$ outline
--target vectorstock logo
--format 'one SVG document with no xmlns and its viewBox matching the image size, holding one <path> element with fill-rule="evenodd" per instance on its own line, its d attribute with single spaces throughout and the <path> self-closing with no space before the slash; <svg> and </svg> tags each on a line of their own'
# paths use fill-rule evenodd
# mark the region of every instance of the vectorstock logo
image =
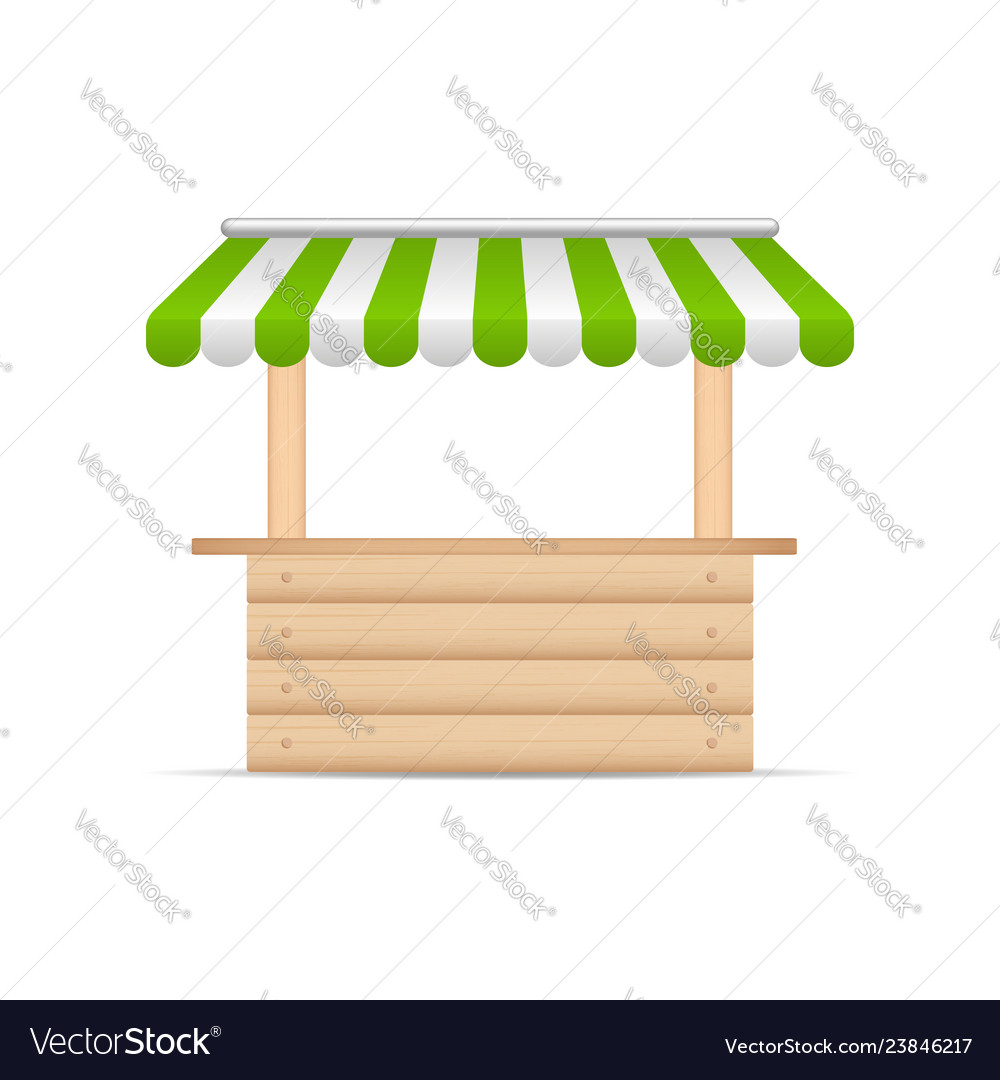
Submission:
<svg viewBox="0 0 1000 1080">
<path fill-rule="evenodd" d="M 105 102 L 102 89 L 90 90 L 92 77 L 87 80 L 80 97 L 88 101 L 89 105 L 122 141 L 129 140 L 129 149 L 141 156 L 143 161 L 158 175 L 163 182 L 169 185 L 174 193 L 178 193 L 181 183 L 193 189 L 197 182 L 190 178 L 184 178 L 183 170 L 167 163 L 167 159 L 158 149 L 158 145 L 149 134 L 138 132 L 137 128 L 123 116 L 123 110 Z M 105 115 L 110 110 L 111 116 Z"/>
<path fill-rule="evenodd" d="M 489 505 L 495 499 L 500 500 L 492 508 L 493 512 L 504 519 L 515 534 L 540 556 L 542 546 L 549 545 L 554 549 L 558 549 L 558 542 L 551 542 L 544 539 L 547 534 L 529 526 L 528 520 L 522 515 L 520 506 L 514 504 L 514 499 L 510 496 L 499 493 L 492 484 L 485 481 L 485 470 L 477 471 L 470 466 L 464 452 L 452 452 L 455 444 L 452 440 L 442 460 L 451 463 L 453 471 L 462 477 L 464 482 L 471 487 L 475 494 Z M 470 473 L 474 474 L 472 481 L 468 478 Z"/>
<path fill-rule="evenodd" d="M 489 875 L 494 881 L 498 882 L 506 893 L 518 901 L 519 906 L 537 922 L 542 911 L 547 912 L 551 917 L 556 914 L 555 908 L 543 906 L 544 899 L 528 892 L 523 884 L 517 880 L 517 873 L 508 862 L 500 860 L 484 846 L 482 836 L 476 838 L 463 826 L 461 814 L 448 820 L 453 808 L 449 806 L 439 827 L 449 829 L 449 835 L 484 869 L 488 869 L 496 862 Z M 471 848 L 465 844 L 465 838 L 473 841 Z"/>
<path fill-rule="evenodd" d="M 649 266 L 639 267 L 639 260 L 636 256 L 633 260 L 628 273 L 628 278 L 636 280 L 637 285 L 657 308 L 670 318 L 675 320 L 683 333 L 690 333 L 692 342 L 698 348 L 707 350 L 706 354 L 713 364 L 723 366 L 734 362 L 729 351 L 713 343 L 712 337 L 705 331 L 703 322 L 699 320 L 696 325 L 692 321 L 692 317 L 670 293 L 670 287 L 654 280 L 651 275 Z M 654 291 L 657 295 L 654 299 Z"/>
<path fill-rule="evenodd" d="M 316 686 L 307 695 L 314 700 L 320 702 L 330 717 L 337 720 L 341 727 L 351 735 L 355 741 L 359 731 L 365 731 L 369 734 L 374 734 L 375 728 L 364 726 L 364 718 L 345 711 L 345 707 L 336 697 L 336 691 L 327 680 L 318 680 L 301 661 L 301 656 L 297 657 L 285 649 L 282 636 L 278 634 L 268 639 L 271 628 L 268 623 L 259 642 L 260 646 L 267 646 L 267 650 L 300 686 L 305 687 L 311 682 L 316 682 Z M 286 658 L 295 662 L 290 664 L 283 662 Z M 286 684 L 290 691 L 292 684 Z M 304 675 L 300 680 L 299 673 Z"/>
<path fill-rule="evenodd" d="M 187 920 L 191 914 L 189 910 L 182 910 L 178 902 L 162 894 L 160 888 L 152 883 L 152 875 L 144 865 L 136 863 L 127 857 L 119 847 L 117 841 L 102 833 L 95 819 L 85 822 L 86 808 L 81 814 L 75 827 L 76 831 L 84 831 L 85 838 L 118 873 L 124 873 L 124 880 L 135 887 L 144 900 L 153 905 L 157 912 L 171 924 L 178 913 Z"/>
<path fill-rule="evenodd" d="M 364 350 L 352 344 L 341 332 L 339 325 L 328 315 L 315 312 L 301 290 L 296 293 L 293 285 L 287 284 L 284 275 L 286 271 L 273 269 L 273 260 L 269 260 L 262 274 L 262 279 L 268 282 L 272 290 L 291 306 L 294 313 L 303 318 L 309 317 L 311 330 L 323 341 L 343 364 L 352 368 L 355 375 L 359 374 L 363 364 L 374 370 L 376 366 L 370 359 L 362 355 Z"/>
<path fill-rule="evenodd" d="M 901 160 L 896 153 L 888 144 L 888 139 L 881 130 L 864 123 L 859 115 L 854 112 L 854 104 L 847 105 L 846 99 L 838 98 L 831 82 L 820 86 L 823 75 L 820 71 L 811 91 L 813 95 L 820 95 L 820 101 L 829 108 L 832 115 L 839 120 L 852 135 L 860 138 L 861 146 L 871 151 L 880 164 L 888 168 L 895 178 L 908 188 L 914 177 L 923 184 L 928 179 L 925 173 L 918 173 L 914 166 Z"/>
<path fill-rule="evenodd" d="M 513 130 L 501 127 L 496 119 L 489 115 L 488 107 L 473 101 L 466 85 L 457 88 L 457 74 L 452 79 L 445 95 L 454 99 L 454 104 L 473 122 L 480 132 L 493 139 L 493 144 L 499 149 L 541 190 L 545 190 L 544 185 L 550 181 L 557 186 L 562 183 L 561 177 L 551 175 L 551 169 L 535 161 L 523 147 L 523 142 Z"/>
<path fill-rule="evenodd" d="M 104 467 L 97 454 L 87 456 L 89 449 L 89 443 L 84 446 L 77 464 L 85 466 L 88 474 L 95 478 L 99 486 L 106 489 L 113 500 L 124 508 L 130 501 L 135 503 L 125 512 L 140 523 L 148 535 L 155 537 L 159 546 L 170 553 L 171 558 L 175 557 L 176 551 L 185 547 L 181 534 L 164 532 L 164 524 L 154 516 L 156 512 L 150 505 L 148 500 L 135 496 L 121 481 L 120 474 L 111 475 L 110 469 Z M 104 481 L 106 475 L 109 479 Z"/>
<path fill-rule="evenodd" d="M 55 1055 L 95 1055 L 102 1056 L 123 1054 L 128 1055 L 144 1054 L 169 1056 L 174 1053 L 182 1055 L 211 1055 L 206 1043 L 209 1036 L 218 1037 L 222 1030 L 216 1026 L 207 1032 L 201 1033 L 199 1028 L 177 1035 L 155 1032 L 149 1028 L 131 1027 L 124 1032 L 108 1033 L 101 1032 L 95 1033 L 88 1029 L 67 1035 L 48 1028 L 41 1041 L 32 1026 L 30 1032 L 38 1056 L 48 1053 Z M 122 1039 L 127 1045 L 126 1049 L 119 1051 Z"/>
<path fill-rule="evenodd" d="M 823 838 L 826 845 L 834 850 L 842 861 L 855 868 L 855 874 L 873 890 L 899 918 L 903 919 L 907 910 L 912 910 L 916 915 L 922 911 L 921 906 L 909 903 L 910 895 L 893 888 L 891 883 L 883 876 L 884 872 L 874 859 L 863 856 L 849 841 L 849 834 L 839 832 L 831 829 L 831 824 L 826 813 L 817 816 L 818 804 L 814 804 L 806 820 L 806 824 L 813 827 L 817 836 Z M 839 838 L 835 846 L 831 841 L 834 836 Z"/>
<path fill-rule="evenodd" d="M 712 708 L 710 702 L 702 696 L 702 689 L 692 677 L 683 675 L 668 661 L 665 653 L 651 648 L 648 640 L 644 633 L 635 634 L 636 623 L 634 621 L 625 636 L 625 642 L 632 645 L 633 651 L 649 665 L 658 677 L 671 685 L 676 679 L 681 678 L 681 684 L 673 688 L 676 695 L 684 699 L 688 705 L 697 715 L 702 716 L 707 726 L 719 735 L 723 734 L 725 728 L 731 728 L 735 732 L 740 731 L 740 725 L 728 723 L 728 714 L 723 714 Z M 670 670 L 669 676 L 664 674 L 665 668 Z M 649 658 L 654 655 L 658 658 L 654 661 Z M 712 692 L 712 684 L 709 684 L 709 692 Z"/>
<path fill-rule="evenodd" d="M 817 438 L 809 455 L 810 460 L 817 460 L 817 467 L 822 471 L 827 473 L 828 477 L 852 502 L 861 499 L 856 505 L 858 510 L 867 515 L 880 531 L 885 532 L 890 541 L 904 553 L 908 550 L 908 545 L 914 543 L 917 548 L 923 548 L 925 541 L 912 536 L 912 529 L 905 529 L 896 523 L 893 516 L 885 512 L 886 505 L 875 492 L 865 491 L 857 481 L 851 478 L 851 470 L 835 463 L 828 448 L 824 450 L 818 450 L 820 440 Z M 834 476 L 835 471 L 839 474 L 835 480 Z"/>
</svg>

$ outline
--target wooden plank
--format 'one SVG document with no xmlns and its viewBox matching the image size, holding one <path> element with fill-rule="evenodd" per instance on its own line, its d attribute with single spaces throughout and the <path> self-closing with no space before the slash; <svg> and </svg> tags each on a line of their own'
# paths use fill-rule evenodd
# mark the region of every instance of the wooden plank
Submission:
<svg viewBox="0 0 1000 1080">
<path fill-rule="evenodd" d="M 691 714 L 693 706 L 678 692 L 700 690 L 705 709 L 730 714 L 752 714 L 752 660 L 706 660 L 677 661 L 678 675 L 670 685 L 671 669 L 662 667 L 663 678 L 641 659 L 602 661 L 570 660 L 384 660 L 313 661 L 297 667 L 293 652 L 282 666 L 277 659 L 248 662 L 248 714 L 323 714 L 324 705 L 309 694 L 324 696 L 332 689 L 345 710 L 368 719 L 380 713 L 413 714 L 523 714 L 556 713 L 645 715 Z"/>
<path fill-rule="evenodd" d="M 248 607 L 247 655 L 249 659 L 267 660 L 269 648 L 278 649 L 276 643 L 305 660 L 368 659 L 611 659 L 636 657 L 637 638 L 644 636 L 648 643 L 642 650 L 657 650 L 648 660 L 655 662 L 664 650 L 672 662 L 684 659 L 752 659 L 752 606 L 748 604 L 435 604 L 417 603 L 335 604 L 309 603 L 305 604 L 253 604 Z"/>
<path fill-rule="evenodd" d="M 573 555 L 622 555 L 632 553 L 650 555 L 791 555 L 796 553 L 796 539 L 786 538 L 560 539 L 536 554 L 522 540 L 477 538 L 457 539 L 364 539 L 296 538 L 274 539 L 252 538 L 197 538 L 192 541 L 193 553 L 201 555 L 411 555 L 482 554 L 511 555 L 527 553 L 532 557 L 552 561 Z"/>
<path fill-rule="evenodd" d="M 698 361 L 693 363 L 694 379 L 694 536 L 700 538 L 729 538 L 732 533 L 732 368 L 712 366 Z"/>
<path fill-rule="evenodd" d="M 247 588 L 249 603 L 482 603 L 491 601 L 501 603 L 748 603 L 752 602 L 752 556 L 648 555 L 563 555 L 553 560 L 527 555 L 408 555 L 306 556 L 248 557 Z"/>
<path fill-rule="evenodd" d="M 362 733 L 354 740 L 330 720 L 303 716 L 251 715 L 248 719 L 247 770 L 269 772 L 475 772 L 479 773 L 698 772 L 751 771 L 753 767 L 752 716 L 730 717 L 735 726 L 716 737 L 699 718 L 678 716 L 637 718 L 631 715 L 548 715 L 486 716 L 436 715 L 379 717 L 374 734 Z"/>
<path fill-rule="evenodd" d="M 290 367 L 267 366 L 268 398 L 267 439 L 268 445 L 268 536 L 274 538 L 304 538 L 306 534 L 306 422 L 305 362 L 300 362 Z"/>
</svg>

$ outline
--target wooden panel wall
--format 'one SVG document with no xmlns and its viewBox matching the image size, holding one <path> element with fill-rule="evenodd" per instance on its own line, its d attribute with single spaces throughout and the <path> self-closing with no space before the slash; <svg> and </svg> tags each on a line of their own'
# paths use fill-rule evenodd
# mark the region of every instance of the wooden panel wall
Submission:
<svg viewBox="0 0 1000 1080">
<path fill-rule="evenodd" d="M 263 556 L 248 559 L 248 768 L 265 771 L 731 771 L 752 769 L 752 555 L 567 554 L 543 559 L 533 554 L 408 554 Z M 341 709 L 364 721 L 348 733 Z"/>
</svg>

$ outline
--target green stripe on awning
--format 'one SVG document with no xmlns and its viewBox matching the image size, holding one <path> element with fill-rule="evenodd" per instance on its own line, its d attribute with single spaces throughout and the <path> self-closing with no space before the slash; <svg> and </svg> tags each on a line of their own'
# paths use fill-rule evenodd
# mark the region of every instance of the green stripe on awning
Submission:
<svg viewBox="0 0 1000 1080">
<path fill-rule="evenodd" d="M 291 366 L 303 359 L 309 348 L 310 320 L 325 289 L 352 241 L 345 239 L 317 238 L 309 241 L 278 287 L 255 318 L 255 347 L 259 356 L 273 366 Z"/>
<path fill-rule="evenodd" d="M 492 366 L 508 366 L 523 358 L 527 348 L 527 314 L 521 240 L 516 238 L 481 238 L 479 242 L 473 310 L 473 349 L 478 359 Z"/>
<path fill-rule="evenodd" d="M 394 241 L 364 318 L 364 345 L 367 356 L 381 366 L 401 366 L 413 358 L 418 349 L 418 319 L 436 242 L 434 238 L 400 238 Z"/>
<path fill-rule="evenodd" d="M 691 319 L 691 346 L 693 355 L 700 361 L 711 366 L 727 366 L 736 362 L 743 354 L 745 347 L 746 324 L 745 317 L 690 240 L 685 238 L 661 238 L 648 240 L 658 259 Z"/>
<path fill-rule="evenodd" d="M 852 353 L 854 341 L 854 324 L 848 312 L 779 245 L 772 239 L 746 239 L 734 238 L 733 242 L 796 314 L 800 321 L 800 351 L 807 360 L 818 366 L 837 366 Z"/>
<path fill-rule="evenodd" d="M 266 239 L 231 239 L 226 240 L 151 313 L 147 322 L 147 350 L 153 359 L 166 366 L 182 366 L 197 357 L 201 344 L 200 325 L 202 317 L 263 246 Z"/>
<path fill-rule="evenodd" d="M 590 361 L 601 366 L 616 366 L 626 362 L 633 356 L 636 346 L 636 317 L 605 239 L 599 238 L 580 238 L 563 240 L 582 318 L 582 351 Z"/>
</svg>

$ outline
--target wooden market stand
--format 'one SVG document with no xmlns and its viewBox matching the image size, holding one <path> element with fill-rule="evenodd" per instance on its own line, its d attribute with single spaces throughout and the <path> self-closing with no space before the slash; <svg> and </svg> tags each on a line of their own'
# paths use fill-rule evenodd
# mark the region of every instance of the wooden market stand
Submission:
<svg viewBox="0 0 1000 1080">
<path fill-rule="evenodd" d="M 692 539 L 561 539 L 538 555 L 518 539 L 319 539 L 306 535 L 306 362 L 267 370 L 267 538 L 194 539 L 196 555 L 240 555 L 247 558 L 247 766 L 250 771 L 613 772 L 747 771 L 753 769 L 753 556 L 796 554 L 795 539 L 734 539 L 732 521 L 732 369 L 694 361 L 694 526 Z M 364 722 L 350 732 L 297 676 L 305 668 L 313 685 L 333 689 L 338 707 Z M 697 685 L 697 696 L 682 696 L 651 667 L 668 668 Z M 647 643 L 626 640 L 633 623 Z"/>
</svg>

